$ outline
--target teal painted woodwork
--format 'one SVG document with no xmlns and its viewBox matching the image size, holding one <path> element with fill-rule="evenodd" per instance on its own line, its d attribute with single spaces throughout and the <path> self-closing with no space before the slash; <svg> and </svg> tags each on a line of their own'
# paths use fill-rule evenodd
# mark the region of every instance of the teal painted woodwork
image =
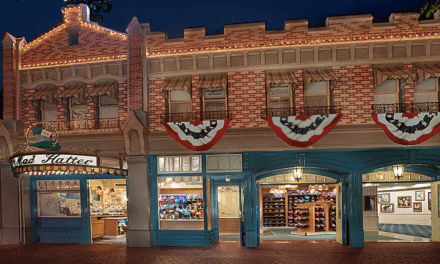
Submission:
<svg viewBox="0 0 440 264">
<path fill-rule="evenodd" d="M 33 242 L 54 243 L 91 243 L 91 233 L 90 212 L 89 208 L 90 200 L 88 188 L 87 184 L 87 180 L 94 179 L 124 179 L 124 176 L 119 176 L 107 174 L 88 175 L 82 174 L 73 174 L 69 175 L 39 175 L 30 176 L 30 194 L 32 225 L 34 235 Z M 75 179 L 80 179 L 80 185 L 81 217 L 76 218 L 56 217 L 38 217 L 36 182 L 38 180 L 73 180 Z"/>
</svg>

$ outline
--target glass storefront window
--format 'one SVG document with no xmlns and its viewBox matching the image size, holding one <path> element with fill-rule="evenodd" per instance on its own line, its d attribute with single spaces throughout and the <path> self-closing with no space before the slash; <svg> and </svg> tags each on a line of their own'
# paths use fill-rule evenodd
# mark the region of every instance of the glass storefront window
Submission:
<svg viewBox="0 0 440 264">
<path fill-rule="evenodd" d="M 204 230 L 204 207 L 203 186 L 202 177 L 198 176 L 187 176 L 185 177 L 159 177 L 158 182 L 159 198 L 158 196 L 159 208 L 159 228 L 163 230 Z"/>
<path fill-rule="evenodd" d="M 46 180 L 42 181 L 40 179 L 37 183 L 38 214 L 39 217 L 81 217 L 80 185 L 80 180 Z"/>
</svg>

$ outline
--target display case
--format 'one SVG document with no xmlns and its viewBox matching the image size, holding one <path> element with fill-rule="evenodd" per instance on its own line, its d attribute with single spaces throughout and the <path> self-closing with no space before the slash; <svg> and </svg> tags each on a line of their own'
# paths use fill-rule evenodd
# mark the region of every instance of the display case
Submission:
<svg viewBox="0 0 440 264">
<path fill-rule="evenodd" d="M 37 192 L 38 217 L 81 217 L 81 212 L 80 189 L 79 180 L 39 180 L 36 182 Z"/>
</svg>

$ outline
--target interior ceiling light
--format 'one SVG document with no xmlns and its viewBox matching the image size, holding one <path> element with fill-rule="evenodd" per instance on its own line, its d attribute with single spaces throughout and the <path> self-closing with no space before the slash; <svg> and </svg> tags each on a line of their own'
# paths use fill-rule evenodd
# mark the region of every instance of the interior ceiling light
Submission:
<svg viewBox="0 0 440 264">
<path fill-rule="evenodd" d="M 293 169 L 293 174 L 294 178 L 298 183 L 301 179 L 302 175 L 302 168 L 300 167 L 296 167 L 294 168 Z"/>
<path fill-rule="evenodd" d="M 226 182 L 230 182 L 230 178 L 227 176 L 225 179 Z"/>
<path fill-rule="evenodd" d="M 397 180 L 400 180 L 403 176 L 403 174 L 404 170 L 403 165 L 396 165 L 394 166 L 393 167 L 394 175 Z"/>
</svg>

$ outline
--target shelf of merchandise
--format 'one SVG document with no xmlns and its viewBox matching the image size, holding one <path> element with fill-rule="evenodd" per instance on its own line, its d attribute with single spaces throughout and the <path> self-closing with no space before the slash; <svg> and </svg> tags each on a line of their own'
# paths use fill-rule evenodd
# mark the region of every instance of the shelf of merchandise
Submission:
<svg viewBox="0 0 440 264">
<path fill-rule="evenodd" d="M 263 200 L 262 204 L 263 208 L 263 214 L 262 221 L 264 227 L 286 227 L 286 199 L 284 196 L 280 197 L 275 197 L 271 194 L 263 194 Z"/>
</svg>

